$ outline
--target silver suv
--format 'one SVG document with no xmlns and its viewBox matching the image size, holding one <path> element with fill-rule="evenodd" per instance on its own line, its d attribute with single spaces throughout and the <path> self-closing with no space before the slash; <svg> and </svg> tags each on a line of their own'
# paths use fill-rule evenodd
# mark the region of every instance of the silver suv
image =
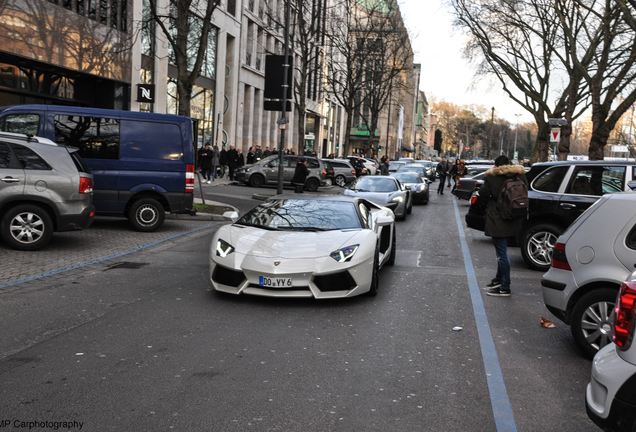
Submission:
<svg viewBox="0 0 636 432">
<path fill-rule="evenodd" d="M 271 155 L 261 160 L 254 164 L 244 166 L 236 170 L 235 175 L 235 179 L 240 182 L 248 184 L 253 187 L 261 187 L 267 184 L 277 184 L 278 180 L 278 155 Z M 308 163 L 309 173 L 305 182 L 305 188 L 310 191 L 317 191 L 320 186 L 324 185 L 328 174 L 324 163 L 318 159 L 313 157 L 303 157 Z M 299 156 L 291 155 L 283 155 L 283 182 L 286 184 L 291 184 Z"/>
<path fill-rule="evenodd" d="M 543 275 L 542 282 L 544 303 L 552 313 L 570 326 L 574 340 L 584 353 L 590 357 L 611 341 L 615 300 L 621 284 L 632 272 L 636 263 L 636 193 L 629 192 L 604 195 L 589 208 L 559 237 L 553 249 L 551 266 L 548 272 Z"/>
<path fill-rule="evenodd" d="M 0 233 L 5 243 L 14 249 L 23 250 L 35 250 L 40 249 L 48 244 L 54 231 L 66 231 L 87 228 L 93 220 L 94 210 L 92 199 L 93 178 L 84 165 L 76 149 L 59 146 L 45 138 L 0 132 Z"/>
</svg>

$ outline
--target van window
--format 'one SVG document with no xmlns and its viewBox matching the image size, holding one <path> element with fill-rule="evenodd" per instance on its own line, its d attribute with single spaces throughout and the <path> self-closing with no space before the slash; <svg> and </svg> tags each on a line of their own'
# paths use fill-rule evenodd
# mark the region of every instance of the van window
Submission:
<svg viewBox="0 0 636 432">
<path fill-rule="evenodd" d="M 143 121 L 121 120 L 121 141 L 126 144 L 122 146 L 121 153 L 121 158 L 140 158 L 147 159 L 180 160 L 183 158 L 183 149 L 181 131 L 178 125 L 170 123 L 164 123 Z"/>
<path fill-rule="evenodd" d="M 38 114 L 28 113 L 20 113 L 16 114 L 8 114 L 0 119 L 0 130 L 7 132 L 31 135 L 37 135 L 39 130 L 40 121 L 40 117 Z"/>
<path fill-rule="evenodd" d="M 21 145 L 13 145 L 13 149 L 16 156 L 18 160 L 26 170 L 51 170 L 50 166 L 39 156 L 35 152 L 28 148 Z"/>
<path fill-rule="evenodd" d="M 627 236 L 626 239 L 626 246 L 631 249 L 636 250 L 636 226 L 634 226 L 630 231 Z"/>
<path fill-rule="evenodd" d="M 58 144 L 70 146 L 79 148 L 80 155 L 84 158 L 105 159 L 119 159 L 120 134 L 119 120 L 110 118 L 92 117 L 72 115 L 56 115 L 54 119 L 55 133 L 55 139 Z"/>
</svg>

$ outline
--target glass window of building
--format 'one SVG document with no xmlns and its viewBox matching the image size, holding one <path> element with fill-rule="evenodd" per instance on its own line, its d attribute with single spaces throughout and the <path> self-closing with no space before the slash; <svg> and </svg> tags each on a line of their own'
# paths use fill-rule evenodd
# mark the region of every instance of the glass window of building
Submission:
<svg viewBox="0 0 636 432">
<path fill-rule="evenodd" d="M 143 0 L 142 18 L 141 41 L 141 53 L 148 56 L 154 56 L 155 42 L 155 24 L 152 12 L 152 6 L 150 0 Z"/>
<path fill-rule="evenodd" d="M 214 92 L 211 90 L 196 86 L 193 89 L 191 104 L 191 117 L 197 120 L 197 134 L 200 145 L 208 141 L 213 142 L 214 122 Z"/>
<path fill-rule="evenodd" d="M 107 24 L 108 18 L 108 0 L 99 0 L 99 22 L 103 24 Z"/>
</svg>

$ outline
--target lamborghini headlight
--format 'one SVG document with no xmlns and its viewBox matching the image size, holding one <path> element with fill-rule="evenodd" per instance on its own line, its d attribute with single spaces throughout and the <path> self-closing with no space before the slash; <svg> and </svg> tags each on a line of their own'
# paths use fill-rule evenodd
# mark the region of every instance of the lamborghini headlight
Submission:
<svg viewBox="0 0 636 432">
<path fill-rule="evenodd" d="M 397 196 L 395 197 L 390 201 L 400 203 L 404 201 L 404 198 L 401 196 Z"/>
<path fill-rule="evenodd" d="M 216 255 L 223 258 L 227 257 L 230 254 L 234 251 L 234 247 L 225 241 L 221 239 L 218 239 L 216 247 Z"/>
<path fill-rule="evenodd" d="M 342 248 L 331 253 L 330 256 L 339 263 L 346 262 L 350 261 L 360 246 L 356 244 Z"/>
</svg>

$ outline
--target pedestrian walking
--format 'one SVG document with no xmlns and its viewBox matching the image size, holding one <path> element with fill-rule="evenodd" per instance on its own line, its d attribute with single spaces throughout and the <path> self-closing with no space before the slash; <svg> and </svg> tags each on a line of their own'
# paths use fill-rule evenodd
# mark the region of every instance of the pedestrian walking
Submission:
<svg viewBox="0 0 636 432">
<path fill-rule="evenodd" d="M 255 150 L 254 146 L 251 146 L 248 151 L 246 159 L 246 163 L 249 164 L 254 164 L 256 161 Z"/>
<path fill-rule="evenodd" d="M 455 190 L 460 179 L 466 176 L 467 170 L 465 166 L 465 161 L 457 159 L 455 163 L 452 167 L 450 171 L 450 176 L 453 180 L 453 186 L 452 190 Z"/>
<path fill-rule="evenodd" d="M 220 159 L 219 163 L 220 163 L 221 172 L 220 177 L 224 179 L 227 168 L 227 150 L 225 149 L 225 145 L 223 145 L 221 150 L 220 153 Z"/>
<path fill-rule="evenodd" d="M 210 184 L 210 176 L 212 165 L 212 151 L 209 143 L 206 143 L 199 151 L 198 157 L 200 170 L 203 177 L 203 182 Z"/>
<path fill-rule="evenodd" d="M 380 164 L 380 171 L 381 175 L 389 175 L 389 163 L 388 159 L 386 155 L 385 155 L 381 157 Z"/>
<path fill-rule="evenodd" d="M 292 180 L 292 183 L 295 187 L 295 193 L 303 193 L 305 182 L 309 172 L 306 159 L 301 157 L 298 160 Z"/>
<path fill-rule="evenodd" d="M 448 176 L 450 168 L 448 161 L 443 157 L 442 160 L 437 164 L 436 171 L 439 177 L 439 181 L 440 181 L 437 192 L 439 194 L 443 194 L 447 176 Z"/>
<path fill-rule="evenodd" d="M 220 163 L 220 152 L 217 145 L 214 145 L 211 152 L 211 162 L 212 180 L 216 179 L 218 175 L 218 171 Z M 209 184 L 209 179 L 208 182 Z"/>
<path fill-rule="evenodd" d="M 227 163 L 229 170 L 229 178 L 232 182 L 234 179 L 234 173 L 236 169 L 240 166 L 240 160 L 239 155 L 237 151 L 234 146 L 230 146 L 230 151 L 229 149 L 226 156 L 227 158 Z"/>
<path fill-rule="evenodd" d="M 521 228 L 528 204 L 527 183 L 523 166 L 511 164 L 509 159 L 504 155 L 495 158 L 495 166 L 487 171 L 484 182 L 479 191 L 478 205 L 485 207 L 485 234 L 491 237 L 494 246 L 497 259 L 497 271 L 496 275 L 487 286 L 487 296 L 511 296 L 510 281 L 510 264 L 507 253 L 507 239 L 515 236 Z"/>
</svg>

